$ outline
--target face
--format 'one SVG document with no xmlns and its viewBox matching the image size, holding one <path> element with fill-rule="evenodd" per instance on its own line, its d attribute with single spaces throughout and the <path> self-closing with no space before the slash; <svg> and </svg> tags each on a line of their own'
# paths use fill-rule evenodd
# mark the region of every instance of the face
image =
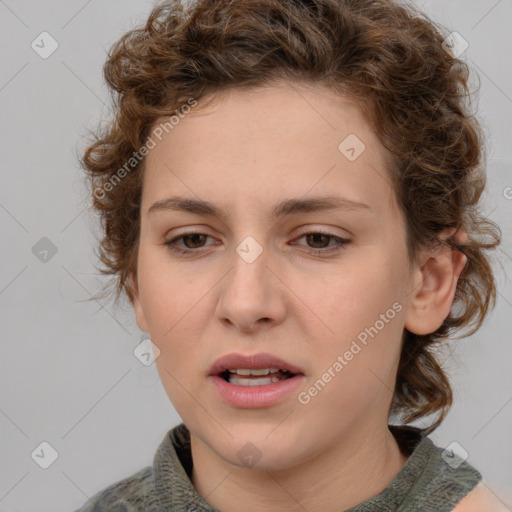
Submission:
<svg viewBox="0 0 512 512">
<path fill-rule="evenodd" d="M 241 466 L 240 449 L 258 452 L 260 468 L 288 468 L 334 446 L 338 439 L 363 437 L 386 427 L 404 328 L 411 319 L 408 315 L 422 273 L 412 272 L 407 257 L 404 219 L 398 208 L 386 166 L 391 161 L 354 102 L 320 87 L 293 83 L 245 91 L 233 89 L 219 93 L 213 103 L 201 110 L 201 103 L 164 135 L 147 157 L 143 186 L 137 276 L 134 281 L 136 322 L 161 352 L 155 362 L 166 392 L 191 433 L 222 459 Z M 275 383 L 241 387 L 244 376 L 232 377 L 232 384 L 209 372 L 218 358 L 234 353 L 249 357 L 263 353 L 281 359 L 281 363 L 264 361 L 266 367 L 294 367 L 296 376 Z M 207 202 L 213 210 L 190 203 L 182 210 L 178 201 L 164 203 L 170 197 Z M 328 208 L 320 200 L 327 198 L 338 204 Z M 236 368 L 251 366 L 240 361 Z M 365 205 L 351 206 L 343 200 Z"/>
</svg>

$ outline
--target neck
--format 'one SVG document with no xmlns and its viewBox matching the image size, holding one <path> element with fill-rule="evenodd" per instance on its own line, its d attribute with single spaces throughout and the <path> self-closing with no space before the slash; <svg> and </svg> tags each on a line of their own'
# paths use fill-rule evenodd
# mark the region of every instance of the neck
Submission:
<svg viewBox="0 0 512 512">
<path fill-rule="evenodd" d="M 306 511 L 311 512 L 337 512 L 351 508 L 384 490 L 407 462 L 391 432 L 385 426 L 378 431 L 356 429 L 352 434 L 346 435 L 334 446 L 313 458 L 285 470 L 265 471 L 236 466 L 222 459 L 203 442 L 191 434 L 193 461 L 192 483 L 203 498 L 213 506 L 224 512 L 234 512 L 240 510 L 240 503 L 247 504 L 244 508 L 250 512 L 260 512 L 279 509 L 284 512 Z"/>
</svg>

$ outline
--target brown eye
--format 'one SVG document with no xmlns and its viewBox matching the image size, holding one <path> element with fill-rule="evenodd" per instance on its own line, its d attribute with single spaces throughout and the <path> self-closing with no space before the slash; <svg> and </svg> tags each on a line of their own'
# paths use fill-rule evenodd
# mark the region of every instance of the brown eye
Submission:
<svg viewBox="0 0 512 512">
<path fill-rule="evenodd" d="M 311 233 L 305 235 L 308 242 L 309 243 L 313 243 L 314 245 L 315 243 L 314 248 L 319 248 L 317 244 L 319 244 L 321 249 L 321 247 L 327 247 L 328 245 L 329 240 L 333 236 L 322 233 Z"/>
<path fill-rule="evenodd" d="M 192 234 L 190 234 L 182 236 L 184 243 L 187 248 L 196 248 L 201 246 L 202 242 L 204 243 L 204 241 L 207 235 L 196 233 Z M 185 243 L 186 240 L 191 240 L 191 246 L 187 243 Z"/>
<path fill-rule="evenodd" d="M 326 255 L 340 251 L 350 244 L 351 240 L 345 239 L 334 235 L 330 233 L 316 232 L 310 232 L 302 235 L 299 239 L 306 238 L 308 246 L 312 248 L 306 251 L 314 255 Z M 168 249 L 177 254 L 184 255 L 192 255 L 195 253 L 200 253 L 203 247 L 207 247 L 205 244 L 207 238 L 212 238 L 205 234 L 192 232 L 180 235 L 168 241 L 164 242 Z M 180 246 L 179 241 L 184 245 Z M 334 243 L 330 244 L 332 239 Z"/>
<path fill-rule="evenodd" d="M 173 252 L 179 254 L 191 254 L 195 252 L 201 252 L 195 249 L 200 249 L 203 247 L 206 240 L 209 236 L 205 234 L 201 233 L 189 232 L 191 233 L 185 233 L 163 243 Z M 179 241 L 183 242 L 184 247 L 177 245 Z"/>
<path fill-rule="evenodd" d="M 314 255 L 326 255 L 337 252 L 342 250 L 351 243 L 351 240 L 339 237 L 330 233 L 318 232 L 310 232 L 303 235 L 298 239 L 305 238 L 309 247 L 312 247 L 308 252 Z M 334 240 L 334 244 L 329 245 L 330 240 Z"/>
</svg>

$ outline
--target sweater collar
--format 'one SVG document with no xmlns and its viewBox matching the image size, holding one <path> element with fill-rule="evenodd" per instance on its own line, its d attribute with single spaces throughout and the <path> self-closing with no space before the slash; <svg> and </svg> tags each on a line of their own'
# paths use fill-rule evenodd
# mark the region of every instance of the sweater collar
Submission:
<svg viewBox="0 0 512 512">
<path fill-rule="evenodd" d="M 449 479 L 454 470 L 450 472 L 450 468 L 441 456 L 442 449 L 438 447 L 416 427 L 388 425 L 390 430 L 396 438 L 402 452 L 409 457 L 406 463 L 385 489 L 380 493 L 351 508 L 348 512 L 372 512 L 395 511 L 406 502 L 414 498 L 414 489 L 435 485 L 436 479 L 439 484 L 444 479 Z M 192 510 L 199 512 L 221 512 L 212 506 L 200 495 L 191 482 L 192 464 L 190 433 L 187 427 L 182 423 L 167 432 L 154 457 L 153 469 L 154 485 L 161 511 Z M 479 472 L 463 461 L 461 468 L 463 477 L 458 486 L 452 486 L 452 496 L 447 496 L 447 502 L 455 504 L 482 478 Z M 423 510 L 431 510 L 426 506 Z"/>
</svg>

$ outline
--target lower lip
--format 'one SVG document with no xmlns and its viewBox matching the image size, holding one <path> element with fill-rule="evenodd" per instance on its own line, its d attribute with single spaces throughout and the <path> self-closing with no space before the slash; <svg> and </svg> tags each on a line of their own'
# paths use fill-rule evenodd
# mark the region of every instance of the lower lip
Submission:
<svg viewBox="0 0 512 512">
<path fill-rule="evenodd" d="M 229 404 L 235 407 L 252 409 L 269 407 L 278 403 L 295 390 L 296 390 L 306 376 L 299 375 L 270 384 L 258 386 L 241 386 L 231 384 L 218 375 L 208 376 L 221 398 Z"/>
</svg>

